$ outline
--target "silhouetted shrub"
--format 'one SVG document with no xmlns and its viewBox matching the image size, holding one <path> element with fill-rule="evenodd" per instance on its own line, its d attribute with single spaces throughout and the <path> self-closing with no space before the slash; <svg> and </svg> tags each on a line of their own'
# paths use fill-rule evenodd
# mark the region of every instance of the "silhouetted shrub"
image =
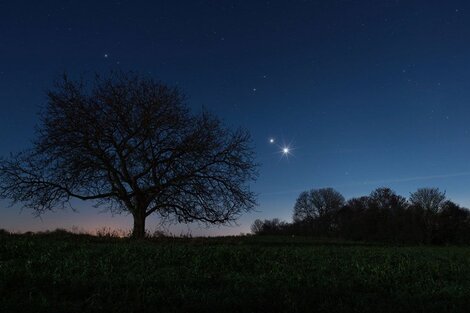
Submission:
<svg viewBox="0 0 470 313">
<path fill-rule="evenodd" d="M 289 234 L 290 232 L 290 226 L 287 222 L 281 221 L 277 218 L 275 218 L 271 220 L 266 220 L 262 221 L 258 219 L 254 222 L 251 228 L 251 229 L 254 234 L 261 235 L 268 235 L 285 234 Z"/>
</svg>

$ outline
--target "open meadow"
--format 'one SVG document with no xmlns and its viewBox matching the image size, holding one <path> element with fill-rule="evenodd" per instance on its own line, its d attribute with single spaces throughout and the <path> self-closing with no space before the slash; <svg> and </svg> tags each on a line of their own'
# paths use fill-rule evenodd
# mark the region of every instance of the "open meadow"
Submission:
<svg viewBox="0 0 470 313">
<path fill-rule="evenodd" d="M 97 237 L 56 232 L 47 234 L 25 235 L 12 235 L 5 233 L 0 236 L 0 312 L 225 312 L 467 312 L 470 304 L 470 247 L 420 246 L 390 246 L 340 242 L 331 242 L 299 237 L 270 237 L 258 236 L 211 238 L 161 238 L 143 241 L 134 241 L 127 239 Z"/>
</svg>

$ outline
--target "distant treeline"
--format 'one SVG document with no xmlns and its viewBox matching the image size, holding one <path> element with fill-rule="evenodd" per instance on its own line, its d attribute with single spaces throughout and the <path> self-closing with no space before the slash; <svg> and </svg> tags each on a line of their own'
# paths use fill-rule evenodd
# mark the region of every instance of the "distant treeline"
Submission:
<svg viewBox="0 0 470 313">
<path fill-rule="evenodd" d="M 297 199 L 294 208 L 292 223 L 283 222 L 278 219 L 266 220 L 256 220 L 252 226 L 252 233 L 260 235 L 300 235 L 339 238 L 349 240 L 402 243 L 410 243 L 455 244 L 470 243 L 470 211 L 447 199 L 445 193 L 436 188 L 422 188 L 411 194 L 408 199 L 397 194 L 389 188 L 379 188 L 373 191 L 370 195 L 351 199 L 346 201 L 340 193 L 330 187 L 302 192 Z"/>
</svg>

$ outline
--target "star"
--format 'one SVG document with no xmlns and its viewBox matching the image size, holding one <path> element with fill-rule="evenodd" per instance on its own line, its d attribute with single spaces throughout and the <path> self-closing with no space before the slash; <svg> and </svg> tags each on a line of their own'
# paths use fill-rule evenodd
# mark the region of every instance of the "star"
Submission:
<svg viewBox="0 0 470 313">
<path fill-rule="evenodd" d="M 108 54 L 104 54 L 104 58 L 108 58 Z"/>
<path fill-rule="evenodd" d="M 269 141 L 272 145 L 275 141 L 275 139 L 274 138 L 270 138 Z"/>
<path fill-rule="evenodd" d="M 255 88 L 252 89 L 254 93 L 255 92 L 258 90 Z"/>
<path fill-rule="evenodd" d="M 280 159 L 287 158 L 285 159 L 289 160 L 290 156 L 296 156 L 293 154 L 293 150 L 295 150 L 295 149 L 292 144 L 292 142 L 288 143 L 284 142 L 281 144 L 276 145 L 279 149 L 277 153 L 280 154 Z M 270 141 L 271 144 L 274 144 L 275 138 L 271 137 L 270 139 L 273 139 L 273 142 Z"/>
<path fill-rule="evenodd" d="M 285 146 L 283 147 L 282 147 L 280 152 L 281 154 L 281 159 L 285 158 L 284 157 L 288 160 L 289 160 L 289 156 L 292 155 L 292 150 L 289 146 Z"/>
</svg>

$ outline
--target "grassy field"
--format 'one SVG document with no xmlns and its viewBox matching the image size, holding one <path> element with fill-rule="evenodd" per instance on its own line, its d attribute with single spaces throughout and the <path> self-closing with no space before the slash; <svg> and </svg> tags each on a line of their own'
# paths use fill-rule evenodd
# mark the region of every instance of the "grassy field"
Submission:
<svg viewBox="0 0 470 313">
<path fill-rule="evenodd" d="M 205 239 L 162 239 L 140 242 L 134 242 L 127 239 L 103 238 L 62 234 L 36 235 L 4 235 L 0 236 L 0 312 L 284 312 L 468 312 L 470 308 L 470 247 L 398 247 L 327 242 L 304 238 L 276 237 L 237 237 Z"/>
</svg>

